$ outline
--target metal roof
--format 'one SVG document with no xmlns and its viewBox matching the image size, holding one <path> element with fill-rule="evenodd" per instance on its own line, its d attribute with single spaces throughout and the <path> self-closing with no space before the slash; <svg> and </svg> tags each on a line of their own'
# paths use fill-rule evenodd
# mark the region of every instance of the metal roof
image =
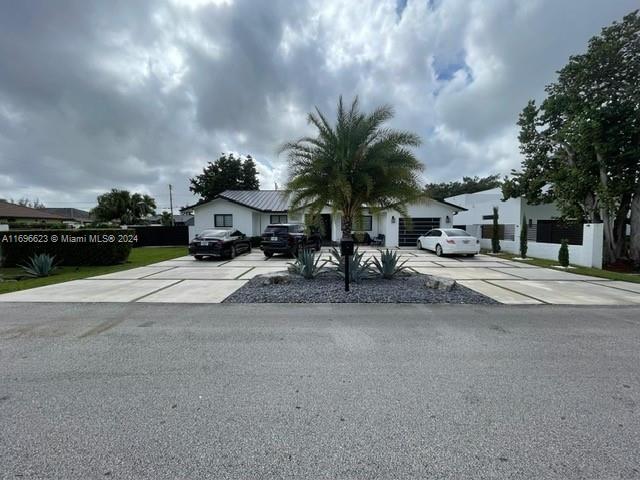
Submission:
<svg viewBox="0 0 640 480">
<path fill-rule="evenodd" d="M 251 190 L 247 191 L 233 190 L 226 190 L 215 198 L 222 198 L 235 203 L 263 212 L 287 212 L 289 207 L 288 196 L 284 191 L 276 190 Z"/>
<path fill-rule="evenodd" d="M 90 213 L 86 211 L 74 208 L 64 208 L 47 207 L 40 209 L 46 212 L 55 215 L 60 216 L 68 220 L 87 221 L 91 221 L 92 219 Z"/>
</svg>

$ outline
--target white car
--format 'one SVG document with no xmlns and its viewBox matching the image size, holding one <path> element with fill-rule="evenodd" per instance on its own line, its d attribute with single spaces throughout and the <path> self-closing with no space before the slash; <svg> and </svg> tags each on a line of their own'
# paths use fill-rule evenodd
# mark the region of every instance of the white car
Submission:
<svg viewBox="0 0 640 480">
<path fill-rule="evenodd" d="M 464 254 L 471 256 L 479 253 L 480 249 L 480 243 L 478 239 L 472 236 L 464 230 L 452 228 L 444 228 L 440 229 L 434 229 L 419 237 L 417 243 L 418 249 L 424 249 L 433 251 L 439 256 L 446 254 Z"/>
</svg>

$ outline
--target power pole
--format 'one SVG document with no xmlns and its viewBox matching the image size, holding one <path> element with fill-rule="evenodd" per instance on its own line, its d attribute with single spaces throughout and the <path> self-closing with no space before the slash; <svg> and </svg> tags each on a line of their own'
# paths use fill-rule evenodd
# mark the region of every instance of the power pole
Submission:
<svg viewBox="0 0 640 480">
<path fill-rule="evenodd" d="M 173 185 L 169 184 L 170 206 L 171 216 L 171 226 L 175 226 L 173 211 L 172 192 L 172 186 Z"/>
</svg>

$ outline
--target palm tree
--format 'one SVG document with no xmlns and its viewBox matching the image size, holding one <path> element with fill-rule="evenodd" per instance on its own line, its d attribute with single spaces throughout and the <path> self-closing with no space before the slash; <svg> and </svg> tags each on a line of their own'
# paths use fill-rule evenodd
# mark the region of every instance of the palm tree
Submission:
<svg viewBox="0 0 640 480">
<path fill-rule="evenodd" d="M 418 177 L 424 167 L 409 148 L 420 145 L 420 138 L 415 134 L 381 127 L 394 116 L 391 106 L 381 106 L 369 114 L 361 113 L 357 96 L 347 112 L 340 97 L 337 110 L 337 122 L 333 127 L 316 106 L 315 113 L 308 114 L 308 122 L 317 128 L 317 137 L 306 137 L 282 145 L 281 152 L 288 152 L 289 179 L 285 189 L 290 195 L 292 210 L 308 207 L 310 216 L 317 217 L 324 206 L 330 205 L 334 213 L 341 212 L 343 236 L 350 236 L 354 219 L 359 219 L 365 206 L 374 214 L 390 208 L 407 217 L 406 206 L 424 196 Z"/>
</svg>

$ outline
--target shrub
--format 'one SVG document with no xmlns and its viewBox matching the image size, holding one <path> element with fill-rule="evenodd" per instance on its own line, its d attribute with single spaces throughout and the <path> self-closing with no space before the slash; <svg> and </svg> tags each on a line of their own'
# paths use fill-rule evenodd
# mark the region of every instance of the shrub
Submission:
<svg viewBox="0 0 640 480">
<path fill-rule="evenodd" d="M 558 255 L 558 260 L 560 265 L 564 267 L 568 267 L 569 265 L 569 255 L 568 242 L 566 239 L 562 239 L 561 244 Z"/>
<path fill-rule="evenodd" d="M 300 275 L 307 279 L 315 279 L 319 274 L 323 273 L 324 269 L 318 266 L 322 256 L 315 257 L 315 252 L 310 249 L 305 249 L 300 251 L 299 251 L 296 259 L 294 263 L 289 263 L 288 271 L 291 273 Z"/>
<path fill-rule="evenodd" d="M 498 221 L 499 217 L 498 211 L 498 207 L 493 207 L 493 224 L 491 241 L 492 247 L 492 252 L 495 254 L 499 253 L 501 249 L 500 242 L 499 222 Z"/>
<path fill-rule="evenodd" d="M 408 261 L 406 260 L 398 265 L 400 258 L 396 251 L 393 252 L 386 248 L 385 252 L 381 251 L 381 257 L 379 261 L 376 257 L 373 260 L 373 264 L 381 277 L 387 279 L 392 279 L 397 274 L 407 269 L 407 267 L 402 266 Z"/>
<path fill-rule="evenodd" d="M 61 222 L 59 223 L 32 222 L 31 222 L 9 222 L 8 225 L 10 230 L 65 230 L 69 228 L 69 227 Z"/>
<path fill-rule="evenodd" d="M 523 216 L 520 234 L 520 254 L 521 258 L 526 258 L 528 247 L 528 229 L 526 216 Z"/>
<path fill-rule="evenodd" d="M 9 267 L 23 263 L 35 255 L 44 253 L 55 257 L 61 265 L 111 265 L 121 263 L 127 260 L 135 240 L 135 230 L 111 229 L 109 230 L 37 230 L 0 232 L 0 244 L 2 245 L 3 265 Z"/>
<path fill-rule="evenodd" d="M 356 247 L 353 255 L 349 257 L 349 277 L 351 282 L 358 283 L 363 279 L 371 276 L 371 263 L 369 260 L 363 261 L 364 253 L 359 253 L 358 248 Z M 334 258 L 330 262 L 338 267 L 338 273 L 343 279 L 345 275 L 345 266 L 344 257 L 341 256 L 339 250 L 335 247 L 331 250 L 331 254 Z"/>
<path fill-rule="evenodd" d="M 47 254 L 41 254 L 32 256 L 25 265 L 19 265 L 28 276 L 35 277 L 48 277 L 57 268 L 54 264 L 55 257 Z"/>
</svg>

